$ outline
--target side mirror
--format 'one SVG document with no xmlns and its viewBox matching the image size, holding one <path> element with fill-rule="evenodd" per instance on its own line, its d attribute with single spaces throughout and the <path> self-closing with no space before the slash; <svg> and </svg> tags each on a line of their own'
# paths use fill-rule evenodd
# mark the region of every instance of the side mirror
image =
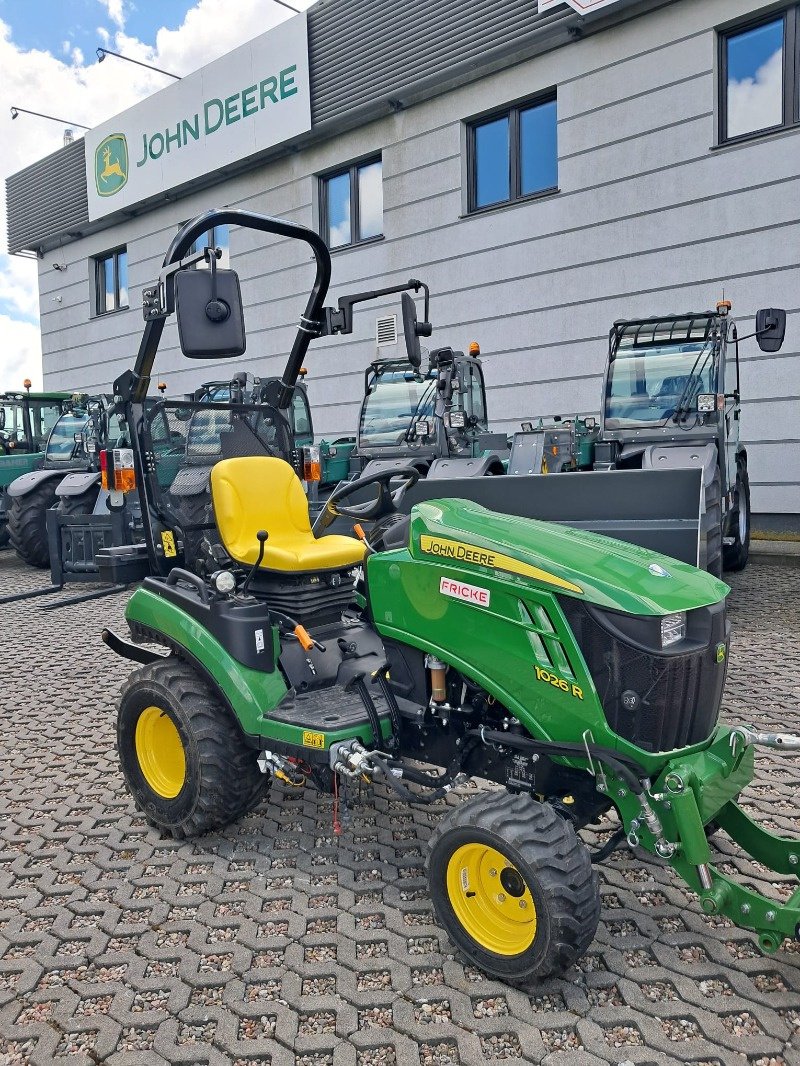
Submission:
<svg viewBox="0 0 800 1066">
<path fill-rule="evenodd" d="M 404 292 L 401 296 L 402 315 L 405 341 L 409 361 L 415 369 L 419 369 L 421 362 L 421 349 L 419 341 L 420 336 L 428 337 L 432 334 L 432 325 L 428 322 L 418 323 L 415 302 L 408 292 Z"/>
<path fill-rule="evenodd" d="M 6 412 L 4 407 L 0 407 L 0 431 L 5 430 L 6 420 Z"/>
<path fill-rule="evenodd" d="M 757 343 L 762 351 L 772 353 L 779 351 L 783 344 L 786 327 L 786 311 L 782 309 L 771 308 L 757 310 L 755 327 Z"/>
<path fill-rule="evenodd" d="M 175 305 L 181 349 L 187 358 L 206 359 L 242 356 L 247 348 L 241 295 L 238 276 L 235 271 L 216 269 L 212 259 L 212 268 L 208 270 L 180 270 L 175 279 Z"/>
</svg>

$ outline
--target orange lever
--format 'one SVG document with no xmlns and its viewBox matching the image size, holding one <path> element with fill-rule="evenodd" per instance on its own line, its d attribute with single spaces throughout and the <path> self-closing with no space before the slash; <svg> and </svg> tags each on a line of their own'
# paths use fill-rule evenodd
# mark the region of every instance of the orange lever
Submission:
<svg viewBox="0 0 800 1066">
<path fill-rule="evenodd" d="M 310 651 L 316 644 L 307 631 L 302 625 L 298 624 L 294 629 L 294 634 L 305 651 Z"/>
<path fill-rule="evenodd" d="M 358 539 L 365 543 L 366 540 L 366 534 L 362 526 L 358 522 L 353 526 L 353 530 L 356 535 Z"/>
</svg>

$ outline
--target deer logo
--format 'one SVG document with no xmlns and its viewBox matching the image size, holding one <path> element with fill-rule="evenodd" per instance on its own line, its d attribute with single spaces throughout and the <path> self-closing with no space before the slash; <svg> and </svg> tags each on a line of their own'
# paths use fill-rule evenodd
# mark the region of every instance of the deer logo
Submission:
<svg viewBox="0 0 800 1066">
<path fill-rule="evenodd" d="M 115 194 L 126 184 L 128 176 L 128 154 L 126 138 L 121 134 L 116 134 L 105 138 L 97 148 L 95 154 L 95 174 L 96 190 L 100 196 L 110 196 Z"/>
</svg>

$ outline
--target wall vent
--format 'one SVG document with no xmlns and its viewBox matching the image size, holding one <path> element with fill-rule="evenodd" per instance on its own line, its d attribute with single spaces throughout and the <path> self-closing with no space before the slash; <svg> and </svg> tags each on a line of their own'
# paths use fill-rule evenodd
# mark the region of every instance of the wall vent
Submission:
<svg viewBox="0 0 800 1066">
<path fill-rule="evenodd" d="M 378 347 L 390 345 L 396 345 L 398 341 L 397 326 L 397 315 L 393 314 L 376 318 L 376 339 Z"/>
</svg>

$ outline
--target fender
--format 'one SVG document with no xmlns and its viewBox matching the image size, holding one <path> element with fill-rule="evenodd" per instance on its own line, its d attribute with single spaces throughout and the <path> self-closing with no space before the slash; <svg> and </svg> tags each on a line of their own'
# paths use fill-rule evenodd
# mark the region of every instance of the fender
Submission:
<svg viewBox="0 0 800 1066">
<path fill-rule="evenodd" d="M 80 496 L 94 486 L 99 486 L 101 481 L 101 475 L 99 471 L 94 472 L 77 472 L 69 474 L 63 478 L 57 490 L 57 496 L 62 497 L 69 497 Z"/>
<path fill-rule="evenodd" d="M 718 467 L 718 456 L 716 442 L 710 441 L 705 443 L 682 445 L 661 445 L 655 444 L 645 447 L 642 458 L 642 469 L 663 469 L 702 468 L 704 488 L 709 486 Z"/>
<path fill-rule="evenodd" d="M 46 481 L 62 481 L 65 476 L 65 471 L 49 469 L 32 471 L 22 475 L 11 482 L 7 489 L 8 497 L 13 498 L 22 497 L 28 495 Z"/>
<path fill-rule="evenodd" d="M 126 610 L 126 619 L 133 633 L 139 625 L 150 631 L 155 638 L 162 634 L 162 643 L 185 654 L 199 672 L 205 675 L 215 690 L 222 695 L 245 734 L 256 737 L 264 735 L 263 718 L 279 704 L 289 690 L 279 670 L 267 673 L 247 667 L 235 660 L 209 630 L 167 599 L 141 586 L 131 597 Z M 273 626 L 273 640 L 278 641 L 277 631 Z M 276 645 L 276 660 L 279 651 Z"/>
<path fill-rule="evenodd" d="M 428 480 L 459 478 L 483 477 L 488 475 L 504 473 L 501 458 L 495 453 L 490 453 L 475 458 L 465 457 L 442 458 L 434 460 L 430 467 L 428 474 Z"/>
</svg>

